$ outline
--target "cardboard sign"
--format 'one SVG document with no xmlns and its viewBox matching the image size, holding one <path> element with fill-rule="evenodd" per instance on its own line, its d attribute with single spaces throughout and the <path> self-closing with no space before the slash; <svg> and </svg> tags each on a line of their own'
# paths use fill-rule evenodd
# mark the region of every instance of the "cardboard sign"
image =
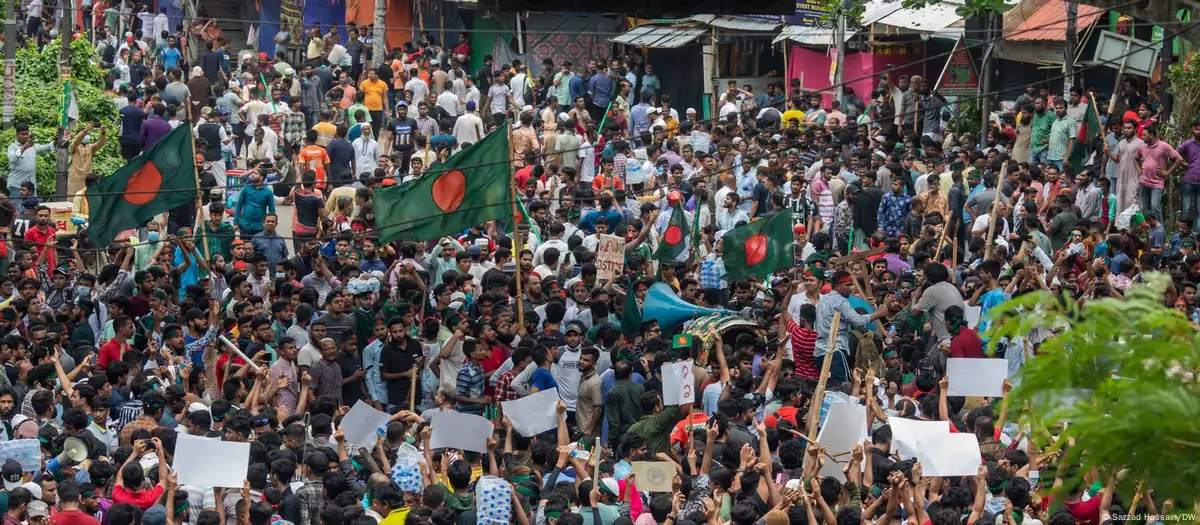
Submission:
<svg viewBox="0 0 1200 525">
<path fill-rule="evenodd" d="M 678 362 L 664 364 L 661 369 L 663 385 L 663 405 L 681 405 L 695 402 L 695 379 L 692 373 L 692 361 L 680 361 Z"/>
<path fill-rule="evenodd" d="M 977 437 L 973 434 L 959 433 L 947 433 L 936 435 L 926 435 L 918 445 L 919 454 L 918 458 L 922 465 L 923 475 L 931 477 L 975 476 L 982 461 Z"/>
<path fill-rule="evenodd" d="M 40 443 L 38 439 L 15 439 L 17 440 L 4 441 L 0 442 L 0 457 L 6 459 L 15 459 L 21 466 L 22 471 L 29 472 L 39 472 L 41 469 L 42 452 Z"/>
<path fill-rule="evenodd" d="M 624 261 L 625 241 L 622 237 L 611 235 L 600 235 L 600 239 L 596 258 L 597 276 L 598 280 L 606 280 L 610 281 L 623 274 Z"/>
<path fill-rule="evenodd" d="M 834 477 L 845 482 L 843 470 L 849 463 L 850 459 L 849 453 L 854 445 L 862 442 L 866 437 L 867 432 L 866 419 L 866 410 L 865 406 L 849 403 L 835 403 L 830 406 L 828 414 L 816 440 L 836 459 L 832 460 L 827 458 L 821 470 L 821 475 Z"/>
<path fill-rule="evenodd" d="M 638 490 L 653 493 L 673 493 L 672 483 L 676 470 L 673 462 L 663 461 L 635 461 L 631 463 L 633 472 L 636 476 L 635 483 Z"/>
<path fill-rule="evenodd" d="M 943 434 L 949 434 L 949 423 L 945 421 L 924 421 L 897 417 L 893 417 L 888 420 L 893 436 L 892 442 L 893 446 L 892 451 L 898 454 L 904 459 L 919 458 L 920 442 L 930 436 L 935 436 Z"/>
<path fill-rule="evenodd" d="M 504 416 L 508 417 L 512 424 L 512 428 L 524 436 L 529 437 L 557 428 L 558 424 L 557 405 L 560 398 L 556 389 L 537 392 L 514 401 L 502 401 L 501 405 Z"/>
<path fill-rule="evenodd" d="M 492 435 L 493 425 L 486 419 L 477 415 L 446 411 L 433 416 L 431 424 L 430 448 L 435 449 L 447 448 L 467 450 L 477 452 L 486 452 L 487 438 Z"/>
<path fill-rule="evenodd" d="M 185 435 L 179 435 L 177 439 L 173 467 L 177 473 L 180 484 L 202 487 L 216 487 L 241 488 L 247 477 L 250 443 L 229 442 L 216 439 Z"/>
<path fill-rule="evenodd" d="M 947 393 L 951 396 L 975 396 L 998 397 L 1003 395 L 1003 382 L 1007 378 L 1008 370 L 1007 360 L 1003 359 L 973 358 L 949 358 L 946 369 L 949 382 Z"/>
<path fill-rule="evenodd" d="M 386 426 L 390 417 L 387 413 L 377 410 L 360 399 L 344 417 L 341 424 L 347 443 L 360 447 L 373 448 L 378 438 L 377 429 Z"/>
</svg>

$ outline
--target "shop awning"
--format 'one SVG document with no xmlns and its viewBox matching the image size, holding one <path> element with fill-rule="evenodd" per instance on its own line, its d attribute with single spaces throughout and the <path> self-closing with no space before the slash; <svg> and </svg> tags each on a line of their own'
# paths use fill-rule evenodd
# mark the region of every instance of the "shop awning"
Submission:
<svg viewBox="0 0 1200 525">
<path fill-rule="evenodd" d="M 783 25 L 779 17 L 761 17 L 734 16 L 703 14 L 691 16 L 689 20 L 726 30 L 754 32 L 773 32 Z"/>
<path fill-rule="evenodd" d="M 778 43 L 785 40 L 789 40 L 803 45 L 816 46 L 829 46 L 834 44 L 834 40 L 835 32 L 833 28 L 790 25 L 784 27 L 772 43 Z M 846 40 L 848 40 L 855 34 L 851 31 L 847 31 Z"/>
<path fill-rule="evenodd" d="M 694 27 L 677 27 L 650 25 L 645 25 L 633 28 L 626 32 L 611 39 L 612 42 L 640 47 L 657 48 L 677 48 L 689 44 L 706 33 L 706 29 Z"/>
<path fill-rule="evenodd" d="M 1066 9 L 1062 2 L 1053 1 L 1047 2 L 1040 0 L 1026 0 L 1004 14 L 1003 27 L 1003 36 L 1006 41 L 1064 41 L 1067 28 L 1067 20 Z M 1077 4 L 1076 31 L 1082 32 L 1095 22 L 1106 10 L 1081 3 Z"/>
</svg>

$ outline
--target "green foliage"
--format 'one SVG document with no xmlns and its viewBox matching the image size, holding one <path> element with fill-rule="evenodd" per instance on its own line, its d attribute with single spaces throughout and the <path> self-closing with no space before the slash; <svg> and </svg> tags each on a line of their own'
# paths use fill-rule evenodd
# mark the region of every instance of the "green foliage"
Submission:
<svg viewBox="0 0 1200 525">
<path fill-rule="evenodd" d="M 1000 14 L 1012 7 L 1003 0 L 966 0 L 963 4 L 958 6 L 955 10 L 956 14 L 964 18 L 975 18 L 993 14 Z M 935 4 L 940 3 L 941 0 L 902 0 L 902 6 L 907 9 L 920 9 Z"/>
<path fill-rule="evenodd" d="M 60 117 L 62 94 L 58 65 L 59 45 L 56 40 L 39 52 L 33 43 L 17 50 L 17 64 L 14 123 L 28 125 L 38 143 L 47 143 L 55 137 Z M 103 85 L 105 72 L 92 62 L 94 47 L 84 39 L 72 41 L 70 59 L 80 123 L 116 124 L 118 115 L 112 97 L 104 92 Z M 94 171 L 101 176 L 107 176 L 125 163 L 119 155 L 119 147 L 116 143 L 116 129 L 110 130 L 109 143 L 94 156 Z M 44 195 L 55 194 L 56 160 L 54 153 L 38 156 L 37 167 L 38 192 Z M 0 133 L 0 147 L 6 147 L 13 142 L 14 132 L 10 129 Z M 8 175 L 8 158 L 0 158 L 0 175 Z M 93 138 L 98 138 L 98 131 L 93 133 Z"/>
<path fill-rule="evenodd" d="M 822 22 L 827 23 L 831 26 L 836 23 L 836 18 L 841 10 L 847 20 L 846 25 L 851 28 L 861 26 L 861 20 L 865 10 L 866 4 L 866 0 L 823 0 L 823 9 L 827 14 L 822 17 Z"/>
<path fill-rule="evenodd" d="M 1173 97 L 1173 103 L 1171 120 L 1178 127 L 1184 130 L 1188 130 L 1193 122 L 1200 114 L 1200 54 L 1192 54 L 1185 60 L 1172 64 L 1168 69 L 1169 84 L 1167 90 Z"/>
<path fill-rule="evenodd" d="M 1082 308 L 1047 293 L 1028 294 L 1001 305 L 995 312 L 997 322 L 988 334 L 993 347 L 1001 337 L 1025 336 L 1036 328 L 1055 332 L 1025 365 L 1007 402 L 1010 414 L 1019 413 L 1023 423 L 1031 426 L 1033 439 L 1041 446 L 1059 447 L 1073 441 L 1075 445 L 1066 447 L 1064 460 L 1079 465 L 1075 478 L 1094 468 L 1108 474 L 1121 466 L 1128 470 L 1118 490 L 1128 496 L 1139 480 L 1156 491 L 1156 502 L 1174 498 L 1177 509 L 1189 510 L 1200 501 L 1196 489 L 1200 483 L 1200 416 L 1200 335 L 1182 313 L 1161 304 L 1169 279 L 1165 274 L 1149 273 L 1144 284 L 1136 284 L 1127 291 L 1125 301 L 1102 299 L 1088 301 Z M 1057 434 L 1056 439 L 1047 431 L 1052 427 Z M 1043 471 L 1048 484 L 1051 472 Z"/>
</svg>

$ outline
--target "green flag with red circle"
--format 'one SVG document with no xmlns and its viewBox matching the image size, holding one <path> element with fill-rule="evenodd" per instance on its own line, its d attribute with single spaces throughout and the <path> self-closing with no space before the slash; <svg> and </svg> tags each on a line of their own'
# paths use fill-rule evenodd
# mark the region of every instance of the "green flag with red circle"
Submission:
<svg viewBox="0 0 1200 525">
<path fill-rule="evenodd" d="M 88 238 L 97 247 L 106 248 L 120 232 L 137 227 L 162 213 L 184 205 L 194 206 L 197 195 L 195 156 L 190 122 L 184 121 L 147 150 L 109 176 L 102 178 L 85 192 L 89 210 Z"/>
<path fill-rule="evenodd" d="M 687 248 L 686 240 L 689 230 L 687 218 L 681 202 L 677 202 L 671 209 L 671 214 L 667 228 L 663 231 L 657 248 L 654 254 L 655 259 L 661 261 L 675 261 Z"/>
<path fill-rule="evenodd" d="M 763 278 L 774 272 L 791 267 L 794 263 L 794 240 L 790 213 L 776 213 L 766 218 L 740 226 L 728 231 L 722 238 L 722 258 L 726 271 L 725 280 L 730 281 L 752 278 Z"/>
<path fill-rule="evenodd" d="M 476 225 L 502 218 L 512 218 L 514 214 L 511 187 L 512 178 L 509 160 L 507 131 L 502 128 L 486 136 L 476 144 L 453 155 L 446 162 L 432 168 L 427 174 L 398 186 L 386 187 L 377 191 L 374 198 L 375 227 L 384 242 L 399 240 L 419 241 L 436 240 L 448 235 L 456 235 Z"/>
</svg>

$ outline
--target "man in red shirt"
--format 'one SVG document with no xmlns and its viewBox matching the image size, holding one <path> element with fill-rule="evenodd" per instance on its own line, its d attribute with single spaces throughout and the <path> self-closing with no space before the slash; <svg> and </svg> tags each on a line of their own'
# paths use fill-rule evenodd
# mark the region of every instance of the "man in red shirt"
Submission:
<svg viewBox="0 0 1200 525">
<path fill-rule="evenodd" d="M 101 346 L 97 359 L 97 365 L 102 369 L 106 369 L 109 364 L 114 361 L 120 360 L 125 351 L 129 350 L 130 346 L 127 341 L 134 336 L 135 328 L 133 321 L 130 317 L 122 315 L 113 319 L 113 328 L 115 333 L 114 337 Z"/>
<path fill-rule="evenodd" d="M 139 507 L 144 511 L 153 506 L 164 492 L 169 473 L 164 449 L 161 441 L 157 437 L 150 440 L 158 459 L 158 484 L 148 488 L 142 488 L 146 480 L 145 474 L 139 461 L 140 457 L 146 454 L 148 446 L 145 440 L 136 441 L 133 452 L 128 458 L 117 474 L 115 486 L 112 493 L 112 500 L 114 504 L 129 503 Z"/>
<path fill-rule="evenodd" d="M 81 493 L 79 485 L 72 479 L 66 479 L 57 488 L 57 492 L 61 509 L 58 513 L 50 518 L 51 525 L 101 525 L 97 519 L 81 510 Z"/>
<path fill-rule="evenodd" d="M 32 249 L 36 252 L 38 260 L 42 260 L 43 254 L 48 265 L 48 270 L 52 272 L 56 264 L 56 250 L 50 249 L 47 253 L 47 249 L 53 246 L 57 233 L 51 221 L 51 209 L 43 204 L 35 208 L 36 224 L 25 232 L 24 239 L 32 245 Z"/>
</svg>

